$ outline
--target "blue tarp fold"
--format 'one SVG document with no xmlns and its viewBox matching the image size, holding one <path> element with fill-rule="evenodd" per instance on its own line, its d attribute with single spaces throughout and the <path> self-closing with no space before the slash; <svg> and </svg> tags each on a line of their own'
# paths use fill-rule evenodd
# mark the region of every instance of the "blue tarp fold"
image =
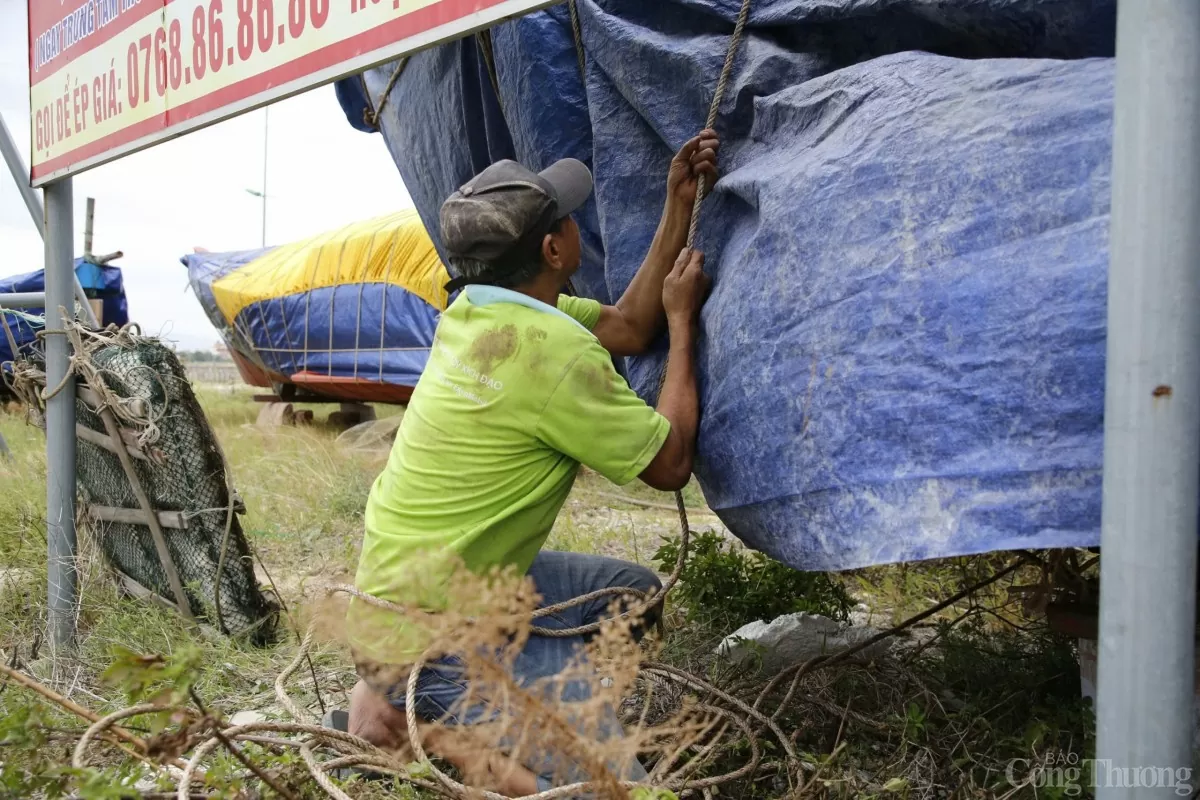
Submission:
<svg viewBox="0 0 1200 800">
<path fill-rule="evenodd" d="M 700 241 L 715 288 L 705 309 L 699 358 L 703 413 L 697 472 L 709 503 L 742 540 L 801 569 L 835 569 L 1004 549 L 1098 544 L 1115 3 L 1109 0 L 753 0 L 750 24 L 720 116 L 723 176 L 702 212 Z M 477 41 L 467 40 L 414 55 L 392 91 L 378 125 L 435 243 L 440 201 L 490 161 L 509 156 L 538 169 L 561 157 L 580 157 L 596 172 L 596 197 L 579 215 L 585 246 L 579 289 L 606 302 L 618 297 L 640 264 L 659 217 L 669 155 L 703 124 L 741 0 L 579 0 L 587 68 L 585 92 L 565 5 L 500 25 L 490 32 L 500 93 L 497 99 Z M 352 120 L 383 91 L 395 68 L 389 64 L 342 83 L 338 94 Z M 662 349 L 625 365 L 634 388 L 651 400 L 662 368 Z"/>
</svg>

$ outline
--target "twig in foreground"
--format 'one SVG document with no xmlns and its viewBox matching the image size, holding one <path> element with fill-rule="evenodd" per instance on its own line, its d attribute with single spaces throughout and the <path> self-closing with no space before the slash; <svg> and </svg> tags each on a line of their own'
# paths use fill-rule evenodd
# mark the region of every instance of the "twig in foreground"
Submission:
<svg viewBox="0 0 1200 800">
<path fill-rule="evenodd" d="M 208 717 L 214 721 L 213 734 L 221 743 L 239 762 L 253 773 L 280 796 L 290 800 L 298 800 L 297 796 L 286 787 L 278 783 L 267 773 L 245 756 L 220 730 L 220 720 L 210 716 L 207 710 L 194 689 L 189 688 L 189 693 L 193 701 L 204 716 Z"/>
</svg>

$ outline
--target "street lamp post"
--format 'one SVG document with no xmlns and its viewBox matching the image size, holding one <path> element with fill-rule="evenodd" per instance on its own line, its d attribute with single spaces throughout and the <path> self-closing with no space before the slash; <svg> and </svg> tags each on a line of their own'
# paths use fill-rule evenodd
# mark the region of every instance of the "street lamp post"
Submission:
<svg viewBox="0 0 1200 800">
<path fill-rule="evenodd" d="M 262 202 L 262 222 L 261 245 L 265 249 L 266 235 L 266 210 L 267 196 L 265 192 L 248 188 L 244 191 L 257 198 L 260 198 Z"/>
<path fill-rule="evenodd" d="M 268 136 L 269 128 L 269 107 L 264 107 L 264 134 L 263 157 L 263 173 L 261 190 L 247 188 L 246 192 L 255 197 L 260 198 L 262 202 L 261 225 L 261 246 L 265 248 L 266 242 L 267 208 L 268 146 L 269 140 Z"/>
</svg>

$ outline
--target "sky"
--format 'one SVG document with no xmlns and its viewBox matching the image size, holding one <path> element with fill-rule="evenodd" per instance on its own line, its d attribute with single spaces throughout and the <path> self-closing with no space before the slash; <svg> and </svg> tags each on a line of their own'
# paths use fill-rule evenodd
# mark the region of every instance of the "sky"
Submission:
<svg viewBox="0 0 1200 800">
<path fill-rule="evenodd" d="M 187 285 L 186 270 L 178 260 L 198 246 L 216 251 L 254 249 L 261 244 L 263 203 L 245 189 L 262 190 L 264 153 L 264 110 L 257 110 L 81 173 L 73 181 L 76 254 L 82 254 L 86 197 L 96 198 L 93 251 L 100 254 L 121 250 L 126 255 L 113 264 L 122 267 L 131 320 L 141 324 L 143 331 L 175 342 L 180 349 L 210 349 L 219 339 Z M 380 136 L 356 131 L 346 121 L 330 84 L 272 105 L 267 113 L 267 172 L 266 235 L 268 245 L 293 241 L 353 222 L 413 205 Z M 27 163 L 29 158 L 28 50 L 25 0 L 0 0 L 0 111 Z M 36 270 L 43 266 L 43 243 L 5 169 L 0 172 L 0 277 Z"/>
</svg>

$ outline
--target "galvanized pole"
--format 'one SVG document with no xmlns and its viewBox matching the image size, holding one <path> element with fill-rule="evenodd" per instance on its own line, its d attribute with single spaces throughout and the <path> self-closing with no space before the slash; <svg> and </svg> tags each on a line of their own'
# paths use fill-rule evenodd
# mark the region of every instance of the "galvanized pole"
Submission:
<svg viewBox="0 0 1200 800">
<path fill-rule="evenodd" d="M 1200 3 L 1196 0 L 1120 0 L 1118 17 L 1104 453 L 1101 598 L 1098 679 L 1097 798 L 1174 797 L 1182 775 L 1190 778 L 1193 702 L 1198 500 L 1200 487 L 1200 147 Z M 1146 786 L 1146 775 L 1153 775 L 1156 786 Z"/>
<path fill-rule="evenodd" d="M 69 368 L 70 346 L 63 332 L 65 320 L 58 309 L 72 310 L 74 305 L 73 230 L 73 196 L 71 179 L 67 178 L 45 186 L 46 218 L 45 235 L 46 329 L 46 369 L 48 390 L 59 389 L 46 401 L 48 585 L 48 624 L 51 643 L 57 652 L 73 647 L 75 636 L 77 589 L 75 509 L 76 485 L 75 385 L 73 379 L 64 380 Z"/>
<path fill-rule="evenodd" d="M 17 292 L 0 294 L 0 307 L 12 309 L 28 309 L 33 308 L 44 309 L 46 305 L 46 293 L 42 292 Z"/>
</svg>

